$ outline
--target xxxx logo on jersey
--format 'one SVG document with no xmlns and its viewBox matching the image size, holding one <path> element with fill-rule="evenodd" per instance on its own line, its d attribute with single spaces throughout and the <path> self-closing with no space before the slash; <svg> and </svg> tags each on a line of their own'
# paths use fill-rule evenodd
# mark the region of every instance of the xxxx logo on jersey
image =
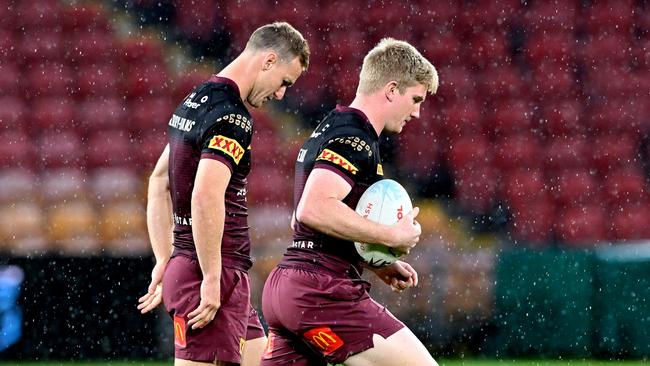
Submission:
<svg viewBox="0 0 650 366">
<path fill-rule="evenodd" d="M 321 153 L 316 160 L 322 160 L 329 161 L 335 164 L 340 166 L 354 175 L 358 172 L 358 168 L 351 163 L 343 157 L 335 152 L 328 149 L 324 149 Z"/>
<path fill-rule="evenodd" d="M 209 148 L 221 151 L 233 158 L 236 164 L 240 164 L 239 163 L 245 151 L 239 143 L 235 140 L 221 135 L 217 135 L 212 138 L 208 146 Z"/>
</svg>

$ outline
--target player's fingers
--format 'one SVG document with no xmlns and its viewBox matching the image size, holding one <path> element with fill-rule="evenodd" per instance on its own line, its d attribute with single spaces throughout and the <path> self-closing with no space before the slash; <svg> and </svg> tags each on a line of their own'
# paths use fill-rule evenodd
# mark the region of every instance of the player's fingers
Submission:
<svg viewBox="0 0 650 366">
<path fill-rule="evenodd" d="M 148 292 L 151 294 L 153 294 L 155 293 L 158 286 L 160 286 L 160 283 L 154 280 L 152 280 L 148 288 Z"/>
<path fill-rule="evenodd" d="M 417 271 L 413 270 L 412 273 L 411 278 L 413 282 L 413 287 L 416 287 L 418 284 L 418 276 Z"/>
<path fill-rule="evenodd" d="M 161 302 L 161 295 L 158 294 L 153 297 L 152 298 L 148 305 L 141 310 L 142 313 L 146 313 L 156 308 Z"/>
<path fill-rule="evenodd" d="M 419 213 L 419 207 L 415 207 L 407 214 L 413 219 L 415 219 Z"/>
<path fill-rule="evenodd" d="M 151 294 L 149 293 L 144 294 L 146 295 L 141 296 L 138 300 L 139 304 L 140 303 L 144 302 L 147 298 L 151 296 Z"/>
<path fill-rule="evenodd" d="M 199 315 L 203 312 L 205 308 L 205 304 L 201 302 L 198 307 L 187 315 L 188 319 L 188 325 L 190 325 L 194 323 L 200 319 Z"/>
</svg>

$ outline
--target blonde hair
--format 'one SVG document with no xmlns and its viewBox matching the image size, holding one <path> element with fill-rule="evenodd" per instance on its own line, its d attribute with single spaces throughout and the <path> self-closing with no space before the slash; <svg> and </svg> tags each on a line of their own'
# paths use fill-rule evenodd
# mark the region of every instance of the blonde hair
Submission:
<svg viewBox="0 0 650 366">
<path fill-rule="evenodd" d="M 287 22 L 276 22 L 259 27 L 253 32 L 246 45 L 246 49 L 261 50 L 274 50 L 283 61 L 290 61 L 298 56 L 302 67 L 305 71 L 309 65 L 310 50 L 308 45 L 302 34 Z"/>
<path fill-rule="evenodd" d="M 429 93 L 434 94 L 438 87 L 438 75 L 434 66 L 418 52 L 416 48 L 406 42 L 384 37 L 365 57 L 361 71 L 359 84 L 357 92 L 363 95 L 371 94 L 378 91 L 391 81 L 396 81 L 398 90 L 402 93 L 409 87 L 419 84 L 426 86 Z"/>
</svg>

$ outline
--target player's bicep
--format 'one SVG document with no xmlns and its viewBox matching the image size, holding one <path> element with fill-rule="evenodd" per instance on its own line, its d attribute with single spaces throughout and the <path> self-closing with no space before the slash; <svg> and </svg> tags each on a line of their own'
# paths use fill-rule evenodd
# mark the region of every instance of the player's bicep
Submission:
<svg viewBox="0 0 650 366">
<path fill-rule="evenodd" d="M 352 184 L 340 174 L 327 168 L 321 167 L 312 170 L 306 182 L 301 199 L 320 198 L 334 198 L 338 200 L 343 200 L 348 195 L 352 188 Z"/>
<path fill-rule="evenodd" d="M 210 159 L 201 159 L 198 166 L 192 194 L 192 204 L 206 202 L 225 201 L 225 192 L 231 177 L 231 172 L 229 167 L 224 163 L 218 160 Z"/>
</svg>

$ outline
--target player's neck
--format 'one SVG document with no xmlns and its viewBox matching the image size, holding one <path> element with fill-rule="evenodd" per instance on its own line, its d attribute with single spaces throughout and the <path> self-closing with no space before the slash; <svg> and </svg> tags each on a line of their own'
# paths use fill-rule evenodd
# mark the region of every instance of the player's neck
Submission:
<svg viewBox="0 0 650 366">
<path fill-rule="evenodd" d="M 242 53 L 234 60 L 218 73 L 217 76 L 225 77 L 234 81 L 238 86 L 240 94 L 240 98 L 244 101 L 246 101 L 253 86 L 254 76 L 255 74 L 251 72 L 252 60 L 244 53 Z"/>
<path fill-rule="evenodd" d="M 385 124 L 385 120 L 381 111 L 381 107 L 377 101 L 371 96 L 365 96 L 357 94 L 355 98 L 350 105 L 350 107 L 360 110 L 368 117 L 369 121 L 373 127 L 378 136 L 380 135 L 384 128 Z"/>
</svg>

